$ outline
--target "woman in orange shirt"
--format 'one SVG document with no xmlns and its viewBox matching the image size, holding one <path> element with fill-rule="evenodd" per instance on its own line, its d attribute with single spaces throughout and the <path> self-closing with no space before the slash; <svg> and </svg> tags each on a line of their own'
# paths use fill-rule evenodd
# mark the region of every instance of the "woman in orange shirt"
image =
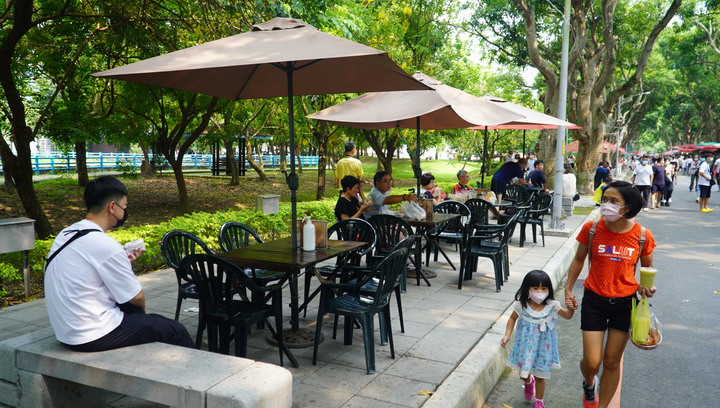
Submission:
<svg viewBox="0 0 720 408">
<path fill-rule="evenodd" d="M 603 218 L 598 222 L 589 249 L 588 244 L 593 221 L 586 223 L 577 237 L 579 245 L 568 272 L 568 278 L 565 288 L 566 304 L 570 310 L 578 310 L 578 302 L 572 291 L 588 255 L 591 259 L 588 276 L 585 281 L 581 312 L 581 326 L 583 341 L 583 357 L 580 366 L 583 377 L 583 403 L 585 407 L 607 407 L 615 393 L 620 379 L 620 362 L 628 341 L 632 299 L 638 294 L 649 297 L 654 295 L 656 288 L 642 288 L 635 278 L 636 265 L 639 259 L 642 266 L 652 267 L 652 253 L 656 245 L 652 233 L 645 228 L 645 242 L 641 249 L 640 240 L 642 227 L 632 219 L 646 206 L 642 196 L 632 184 L 624 181 L 615 181 L 607 186 L 602 196 L 600 209 Z M 602 364 L 603 370 L 598 394 L 597 374 Z"/>
</svg>

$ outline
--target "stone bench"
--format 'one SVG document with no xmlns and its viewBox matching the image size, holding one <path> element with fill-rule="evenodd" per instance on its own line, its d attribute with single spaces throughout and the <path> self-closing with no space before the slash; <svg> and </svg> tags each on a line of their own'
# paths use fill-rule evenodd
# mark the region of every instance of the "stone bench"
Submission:
<svg viewBox="0 0 720 408">
<path fill-rule="evenodd" d="M 75 352 L 58 343 L 51 328 L 39 331 L 0 342 L 0 405 L 20 408 L 66 406 L 78 407 L 101 407 L 124 396 L 129 396 L 159 404 L 176 407 L 292 407 L 292 375 L 288 370 L 274 365 L 241 358 L 157 343 L 152 343 L 96 353 Z"/>
</svg>

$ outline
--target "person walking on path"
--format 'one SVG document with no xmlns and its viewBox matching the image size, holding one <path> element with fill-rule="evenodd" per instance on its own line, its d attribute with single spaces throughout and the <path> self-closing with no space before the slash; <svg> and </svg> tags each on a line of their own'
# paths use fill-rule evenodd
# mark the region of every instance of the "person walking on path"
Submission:
<svg viewBox="0 0 720 408">
<path fill-rule="evenodd" d="M 661 204 L 665 191 L 666 177 L 666 171 L 664 166 L 664 162 L 662 157 L 660 157 L 655 160 L 655 163 L 652 167 L 653 173 L 652 196 L 652 200 L 651 209 L 659 208 Z"/>
<path fill-rule="evenodd" d="M 539 270 L 532 270 L 524 278 L 520 288 L 515 295 L 514 310 L 507 323 L 505 334 L 501 340 L 501 346 L 505 349 L 517 321 L 517 331 L 514 344 L 507 362 L 508 367 L 520 369 L 520 377 L 524 383 L 524 398 L 529 401 L 533 400 L 533 408 L 544 408 L 545 381 L 551 376 L 551 368 L 560 368 L 556 320 L 558 315 L 568 319 L 572 318 L 574 311 L 562 308 L 560 302 L 554 300 L 554 293 L 551 279 L 546 272 Z"/>
<path fill-rule="evenodd" d="M 589 262 L 589 272 L 584 284 L 584 291 L 581 309 L 581 324 L 583 347 L 583 356 L 580 367 L 583 378 L 583 389 L 582 402 L 585 407 L 607 408 L 616 391 L 621 377 L 621 360 L 629 338 L 632 300 L 638 292 L 642 296 L 652 297 L 656 292 L 656 287 L 646 288 L 639 285 L 636 279 L 636 267 L 638 260 L 643 267 L 653 267 L 652 255 L 656 245 L 652 232 L 633 220 L 645 204 L 638 190 L 626 181 L 614 181 L 605 189 L 600 210 L 603 217 L 598 221 L 591 221 L 584 224 L 576 239 L 579 244 L 574 258 L 569 268 L 565 291 L 566 305 L 571 310 L 579 309 L 577 299 L 572 291 L 587 257 Z M 598 373 L 602 365 L 603 370 L 598 390 Z"/>
<path fill-rule="evenodd" d="M 145 313 L 145 295 L 138 279 L 132 271 L 131 263 L 145 251 L 138 249 L 126 252 L 123 245 L 105 233 L 110 229 L 120 227 L 128 217 L 128 192 L 125 186 L 113 176 L 102 176 L 89 182 L 85 189 L 84 198 L 87 209 L 86 218 L 62 230 L 52 244 L 45 267 L 45 298 L 49 319 L 58 340 L 75 351 L 91 352 L 115 349 L 140 344 L 159 342 L 194 348 L 194 344 L 187 330 L 182 324 L 159 315 Z"/>
<path fill-rule="evenodd" d="M 336 183 L 341 191 L 342 193 L 343 189 L 341 182 L 344 177 L 350 175 L 356 177 L 362 184 L 363 176 L 363 170 L 361 161 L 354 157 L 357 153 L 356 145 L 352 140 L 345 143 L 344 151 L 345 149 L 345 156 L 338 161 L 335 169 L 336 179 Z M 365 201 L 365 197 L 360 187 L 360 197 L 362 201 Z"/>
<path fill-rule="evenodd" d="M 708 204 L 711 193 L 711 187 L 714 183 L 711 170 L 712 156 L 708 154 L 700 165 L 698 172 L 698 177 L 697 184 L 700 192 L 699 195 L 699 212 L 711 212 L 715 210 L 708 208 Z"/>
<path fill-rule="evenodd" d="M 646 155 L 642 157 L 640 165 L 636 166 L 631 177 L 631 181 L 638 189 L 642 195 L 642 199 L 645 201 L 646 205 L 642 210 L 647 212 L 649 209 L 651 198 L 651 190 L 653 182 L 653 169 L 649 162 L 648 156 Z"/>
<path fill-rule="evenodd" d="M 610 173 L 609 166 L 609 162 L 605 161 L 600 161 L 596 170 L 594 177 L 594 189 L 597 189 L 603 181 Z"/>
</svg>

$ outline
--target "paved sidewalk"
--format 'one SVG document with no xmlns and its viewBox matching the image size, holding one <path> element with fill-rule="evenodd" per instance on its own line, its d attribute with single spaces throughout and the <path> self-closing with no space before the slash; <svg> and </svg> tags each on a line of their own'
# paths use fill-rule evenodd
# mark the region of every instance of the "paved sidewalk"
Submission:
<svg viewBox="0 0 720 408">
<path fill-rule="evenodd" d="M 316 367 L 311 364 L 312 348 L 292 349 L 300 364 L 299 369 L 288 368 L 293 375 L 293 407 L 392 407 L 418 407 L 481 406 L 502 374 L 506 355 L 499 343 L 508 316 L 506 312 L 525 273 L 532 269 L 541 268 L 561 282 L 574 252 L 574 237 L 587 215 L 575 215 L 563 221 L 569 234 L 545 237 L 546 245 L 532 243 L 531 227 L 527 228 L 529 239 L 524 248 L 519 248 L 519 226 L 509 248 L 511 264 L 509 281 L 504 284 L 501 292 L 496 292 L 492 265 L 489 260 L 481 258 L 472 281 L 464 281 L 462 290 L 457 289 L 458 272 L 444 262 L 431 263 L 430 268 L 439 275 L 431 280 L 432 286 L 409 284 L 407 292 L 402 296 L 405 322 L 405 333 L 400 333 L 395 302 L 391 306 L 396 358 L 391 360 L 388 346 L 381 346 L 376 332 L 376 375 L 366 375 L 361 329 L 354 330 L 353 346 L 343 346 L 341 329 L 337 340 L 332 340 L 332 316 L 323 324 L 325 340 L 319 347 L 319 360 Z M 44 299 L 0 310 L 0 341 L 49 326 Z M 167 269 L 140 276 L 147 298 L 148 312 L 173 317 L 176 299 L 176 283 L 173 271 Z M 254 329 L 249 345 L 248 358 L 278 364 L 277 349 L 267 343 L 264 331 Z M 180 319 L 194 337 L 197 325 L 196 301 L 185 300 Z M 317 303 L 309 308 L 306 320 L 301 320 L 301 326 L 314 329 Z M 449 245 L 446 249 L 455 265 L 459 267 L 459 257 Z M 124 401 L 115 406 L 155 406 Z M 578 204 L 582 206 L 594 206 L 588 197 L 583 197 Z"/>
</svg>

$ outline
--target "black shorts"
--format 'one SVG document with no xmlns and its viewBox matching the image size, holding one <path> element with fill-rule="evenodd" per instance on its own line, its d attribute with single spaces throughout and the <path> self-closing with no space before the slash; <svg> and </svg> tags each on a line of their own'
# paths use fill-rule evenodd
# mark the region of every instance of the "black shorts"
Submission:
<svg viewBox="0 0 720 408">
<path fill-rule="evenodd" d="M 711 194 L 711 186 L 702 185 L 698 185 L 699 189 L 700 189 L 700 193 L 699 197 L 702 198 L 710 198 Z"/>
<path fill-rule="evenodd" d="M 664 193 L 665 191 L 665 185 L 653 184 L 652 187 L 652 193 L 659 193 L 657 192 Z"/>
<path fill-rule="evenodd" d="M 632 300 L 636 295 L 620 298 L 609 298 L 601 296 L 585 288 L 581 306 L 581 330 L 586 331 L 604 331 L 610 328 L 625 332 L 629 331 L 631 319 Z"/>
<path fill-rule="evenodd" d="M 495 194 L 499 194 L 504 195 L 506 190 L 506 184 L 499 182 L 494 178 L 492 178 L 491 181 L 491 191 L 495 193 Z"/>
</svg>

